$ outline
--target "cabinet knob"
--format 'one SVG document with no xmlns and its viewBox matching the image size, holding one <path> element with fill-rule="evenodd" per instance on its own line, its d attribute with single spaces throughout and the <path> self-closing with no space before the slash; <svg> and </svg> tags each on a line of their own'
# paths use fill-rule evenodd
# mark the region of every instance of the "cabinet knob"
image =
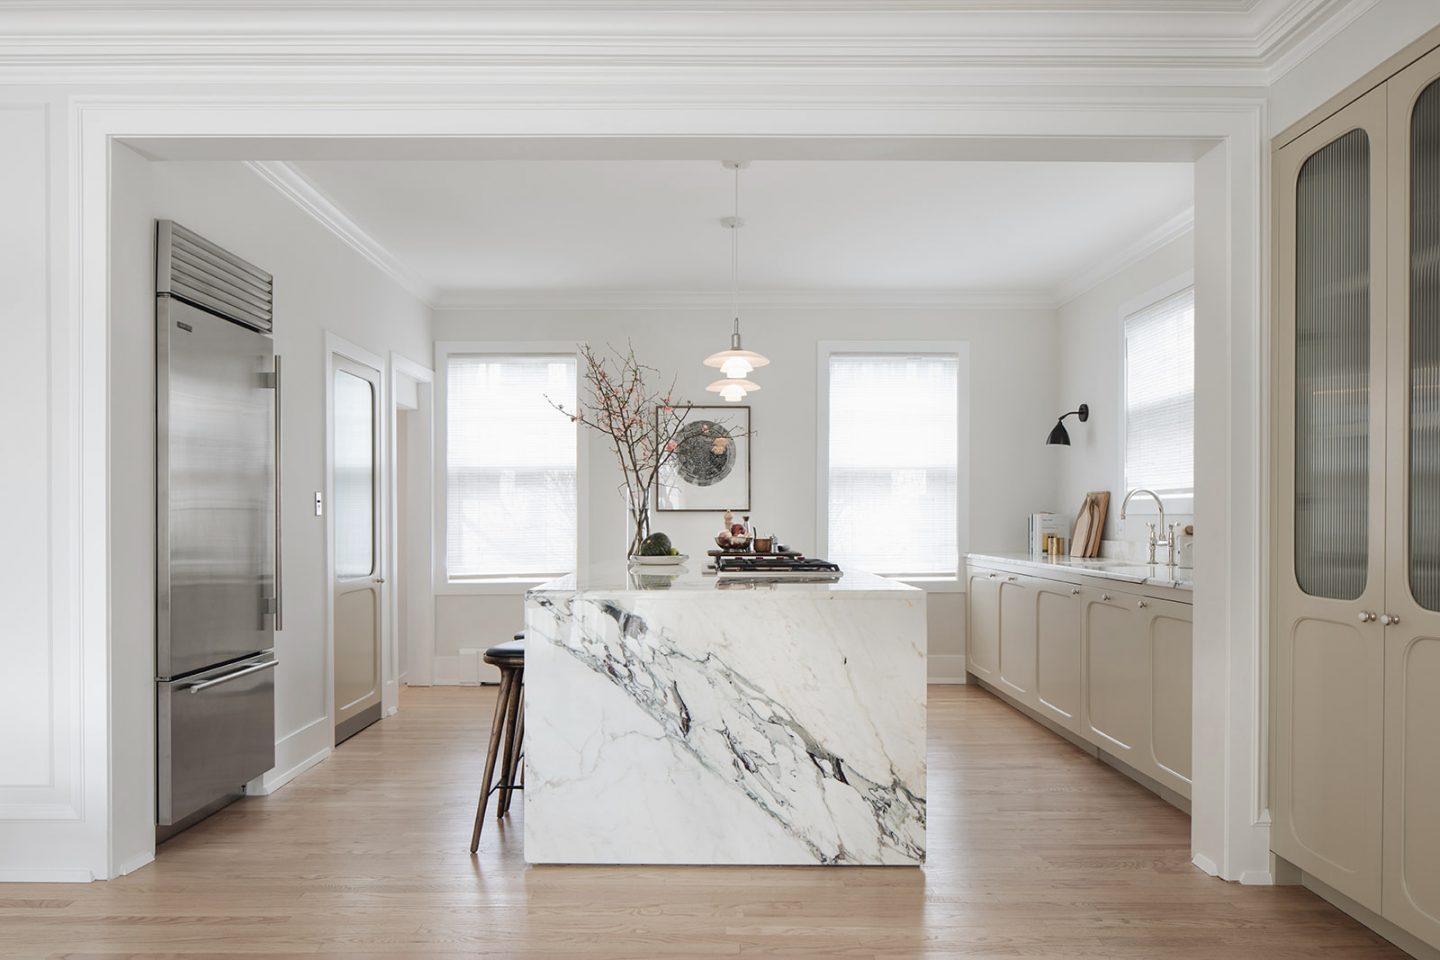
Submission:
<svg viewBox="0 0 1440 960">
<path fill-rule="evenodd" d="M 1361 610 L 1358 615 L 1359 622 L 1364 623 L 1373 622 L 1377 619 L 1377 615 L 1373 612 Z"/>
<path fill-rule="evenodd" d="M 1136 605 L 1140 608 L 1148 608 L 1148 602 L 1144 600 L 1140 600 Z"/>
<path fill-rule="evenodd" d="M 1113 597 L 1108 593 L 1106 594 L 1102 594 L 1102 600 L 1106 601 L 1110 601 Z"/>
<path fill-rule="evenodd" d="M 1081 594 L 1081 590 L 1078 588 L 1072 588 L 1071 593 L 1072 596 L 1078 596 Z"/>
<path fill-rule="evenodd" d="M 1400 624 L 1400 619 L 1398 616 L 1394 616 L 1387 614 L 1381 614 L 1379 618 L 1380 624 L 1387 626 Z"/>
<path fill-rule="evenodd" d="M 1006 578 L 1007 582 L 1015 582 L 1018 578 L 1014 576 L 1007 576 Z"/>
<path fill-rule="evenodd" d="M 996 579 L 998 575 L 995 573 L 989 573 L 988 576 L 991 579 Z"/>
</svg>

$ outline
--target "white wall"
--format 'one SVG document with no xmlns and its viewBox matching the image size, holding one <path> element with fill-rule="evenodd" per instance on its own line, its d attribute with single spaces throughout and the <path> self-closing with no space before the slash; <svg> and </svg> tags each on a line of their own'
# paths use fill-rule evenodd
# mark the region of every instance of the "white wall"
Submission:
<svg viewBox="0 0 1440 960">
<path fill-rule="evenodd" d="M 1157 288 L 1194 269 L 1194 233 L 1189 231 L 1061 307 L 1058 316 L 1060 402 L 1065 410 L 1073 410 L 1081 403 L 1090 404 L 1090 420 L 1082 425 L 1073 417 L 1065 422 L 1073 445 L 1050 447 L 1049 452 L 1058 479 L 1056 512 L 1073 518 L 1088 491 L 1109 490 L 1112 497 L 1104 539 L 1144 539 L 1144 522 L 1119 522 L 1120 503 L 1125 494 L 1122 453 L 1123 351 L 1123 309 Z M 1177 512 L 1166 519 L 1182 523 L 1193 522 L 1192 514 Z"/>
<path fill-rule="evenodd" d="M 1380 0 L 1354 22 L 1274 82 L 1268 90 L 1269 128 L 1272 136 L 1296 122 L 1430 30 L 1440 26 L 1440 3 L 1435 0 Z"/>
<path fill-rule="evenodd" d="M 313 492 L 325 489 L 325 330 L 381 355 L 393 350 L 423 363 L 431 352 L 430 310 L 303 212 L 242 163 L 149 163 L 125 147 L 117 145 L 113 164 L 111 397 L 112 501 L 111 551 L 114 749 L 113 791 L 118 798 L 143 789 L 153 804 L 154 392 L 153 220 L 172 218 L 275 275 L 275 351 L 284 357 L 283 446 L 284 630 L 277 634 L 276 709 L 277 766 L 265 782 L 274 784 L 296 766 L 328 751 L 333 737 L 325 712 L 329 667 L 325 661 L 326 561 L 325 522 L 313 514 Z M 153 806 L 117 802 L 113 824 L 119 866 L 142 864 L 153 844 Z"/>
<path fill-rule="evenodd" d="M 909 309 L 750 310 L 741 319 L 747 347 L 764 353 L 772 362 L 753 376 L 763 389 L 752 395 L 752 522 L 803 552 L 813 552 L 816 545 L 817 348 L 821 340 L 962 340 L 970 342 L 970 550 L 1018 550 L 1024 548 L 1027 513 L 1052 503 L 1055 488 L 1044 438 L 1056 414 L 1054 313 L 1042 310 Z M 633 343 L 641 360 L 678 377 L 678 393 L 696 403 L 715 403 L 704 387 L 716 377 L 702 358 L 728 344 L 729 322 L 717 311 L 530 310 L 516 313 L 441 311 L 435 315 L 435 337 L 441 341 L 587 341 L 598 346 Z M 443 656 L 506 639 L 522 623 L 519 590 L 504 596 L 439 596 L 436 611 L 437 654 Z M 581 542 L 602 560 L 625 549 L 625 517 L 611 452 L 594 436 L 590 437 L 589 521 Z M 938 592 L 930 597 L 931 677 L 962 678 L 964 595 Z M 680 551 L 702 557 L 722 523 L 718 513 L 654 513 L 651 528 L 669 533 Z"/>
</svg>

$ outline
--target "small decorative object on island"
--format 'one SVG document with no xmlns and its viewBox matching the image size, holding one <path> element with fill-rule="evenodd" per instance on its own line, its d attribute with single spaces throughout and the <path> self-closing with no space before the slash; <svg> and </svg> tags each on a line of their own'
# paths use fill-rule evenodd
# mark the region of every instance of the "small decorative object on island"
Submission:
<svg viewBox="0 0 1440 960">
<path fill-rule="evenodd" d="M 747 523 L 735 522 L 733 510 L 727 509 L 724 514 L 722 529 L 716 537 L 717 546 L 726 551 L 739 552 L 748 551 L 752 539 Z"/>
<path fill-rule="evenodd" d="M 624 354 L 611 352 L 618 369 L 611 370 L 611 361 L 586 344 L 581 347 L 584 386 L 578 409 L 572 411 L 547 397 L 552 406 L 575 422 L 609 437 L 623 476 L 623 490 L 629 515 L 630 541 L 625 555 L 638 558 L 649 535 L 651 493 L 663 469 L 676 456 L 692 405 L 674 398 L 674 381 L 666 391 L 650 387 L 649 379 L 660 371 L 639 362 L 632 347 Z"/>
<path fill-rule="evenodd" d="M 750 510 L 750 465 L 751 411 L 749 406 L 716 407 L 690 406 L 691 417 L 674 437 L 674 456 L 666 460 L 659 473 L 656 488 L 656 506 L 659 511 L 693 512 L 734 509 Z M 664 412 L 657 411 L 657 421 Z"/>
</svg>

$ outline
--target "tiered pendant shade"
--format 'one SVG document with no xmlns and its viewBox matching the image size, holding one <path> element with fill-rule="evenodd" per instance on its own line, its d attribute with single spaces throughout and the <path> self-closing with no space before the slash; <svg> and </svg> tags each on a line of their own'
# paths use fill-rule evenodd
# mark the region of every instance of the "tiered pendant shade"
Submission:
<svg viewBox="0 0 1440 960">
<path fill-rule="evenodd" d="M 704 360 L 705 365 L 722 370 L 723 378 L 713 382 L 707 387 L 708 391 L 718 393 L 726 402 L 739 402 L 748 394 L 759 390 L 760 386 L 746 378 L 752 371 L 769 363 L 769 359 L 761 354 L 743 349 L 739 326 L 738 292 L 739 288 L 739 259 L 738 230 L 744 224 L 739 215 L 739 170 L 745 164 L 738 162 L 727 162 L 726 166 L 734 170 L 734 215 L 721 221 L 725 227 L 732 230 L 731 247 L 732 313 L 734 324 L 730 348 L 713 354 Z"/>
</svg>

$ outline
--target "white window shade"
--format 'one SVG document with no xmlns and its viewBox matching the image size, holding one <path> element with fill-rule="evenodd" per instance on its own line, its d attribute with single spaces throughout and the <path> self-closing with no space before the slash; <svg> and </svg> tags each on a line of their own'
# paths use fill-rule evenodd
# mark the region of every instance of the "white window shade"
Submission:
<svg viewBox="0 0 1440 960">
<path fill-rule="evenodd" d="M 1164 498 L 1179 500 L 1193 497 L 1194 455 L 1194 287 L 1173 295 L 1125 318 L 1125 484 L 1127 489 L 1149 488 Z"/>
<path fill-rule="evenodd" d="M 881 574 L 954 575 L 959 567 L 957 523 L 958 475 L 959 360 L 955 356 L 841 355 L 829 359 L 828 544 L 829 558 L 842 565 Z"/>
<path fill-rule="evenodd" d="M 577 426 L 550 405 L 546 396 L 572 410 L 576 400 L 576 360 L 570 356 L 450 355 L 446 370 L 446 536 L 447 576 L 451 580 L 567 573 L 575 567 L 577 538 L 576 473 Z"/>
</svg>

